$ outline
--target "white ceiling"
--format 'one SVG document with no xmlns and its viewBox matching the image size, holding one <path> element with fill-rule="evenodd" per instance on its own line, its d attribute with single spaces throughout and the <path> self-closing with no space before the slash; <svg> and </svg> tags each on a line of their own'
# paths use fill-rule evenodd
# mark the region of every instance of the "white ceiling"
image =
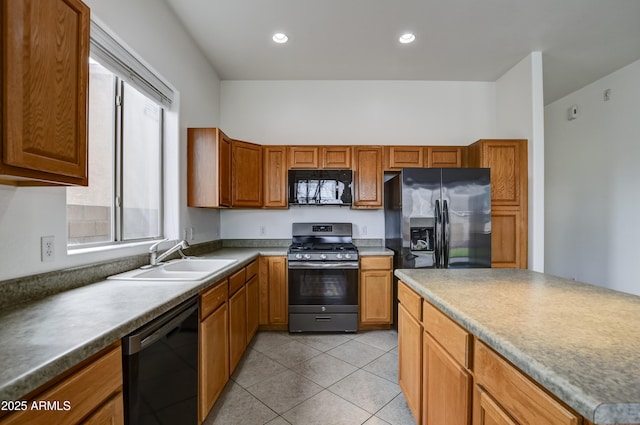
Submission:
<svg viewBox="0 0 640 425">
<path fill-rule="evenodd" d="M 545 105 L 552 102 L 640 58 L 640 0 L 166 0 L 200 47 L 222 80 L 427 80 L 494 81 L 533 51 L 542 51 Z M 416 42 L 402 46 L 397 38 L 406 30 L 416 34 Z M 279 46 L 270 39 L 274 32 L 285 32 L 289 37 L 288 43 Z"/>
</svg>

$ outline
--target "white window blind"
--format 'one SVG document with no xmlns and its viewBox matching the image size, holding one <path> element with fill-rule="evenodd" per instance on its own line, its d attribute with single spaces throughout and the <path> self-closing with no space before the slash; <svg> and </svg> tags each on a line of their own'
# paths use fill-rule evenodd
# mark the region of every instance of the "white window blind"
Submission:
<svg viewBox="0 0 640 425">
<path fill-rule="evenodd" d="M 97 60 L 104 66 L 122 78 L 137 89 L 139 90 L 162 105 L 171 106 L 174 95 L 173 90 L 125 48 L 94 21 L 92 19 L 90 33 L 90 42 L 91 56 Z"/>
</svg>

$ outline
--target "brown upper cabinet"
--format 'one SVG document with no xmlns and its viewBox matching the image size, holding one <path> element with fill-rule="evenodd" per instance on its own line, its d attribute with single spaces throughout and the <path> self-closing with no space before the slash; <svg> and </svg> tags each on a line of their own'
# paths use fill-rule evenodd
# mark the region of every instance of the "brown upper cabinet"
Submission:
<svg viewBox="0 0 640 425">
<path fill-rule="evenodd" d="M 463 147 L 459 146 L 428 146 L 426 149 L 426 167 L 433 168 L 461 168 L 463 165 Z"/>
<path fill-rule="evenodd" d="M 436 168 L 461 168 L 463 165 L 463 159 L 464 147 L 459 146 L 384 146 L 384 171 L 398 171 L 403 168 L 419 168 L 423 167 Z"/>
<path fill-rule="evenodd" d="M 289 146 L 289 169 L 351 169 L 351 146 L 338 146 L 328 145 L 326 146 Z"/>
<path fill-rule="evenodd" d="M 188 183 L 187 204 L 192 207 L 231 207 L 231 139 L 218 128 L 188 128 L 188 136 L 187 155 L 188 159 L 187 176 Z"/>
<path fill-rule="evenodd" d="M 364 209 L 369 208 L 374 209 L 383 207 L 383 181 L 382 158 L 383 150 L 381 146 L 353 146 L 353 153 L 354 191 L 352 208 L 360 208 Z"/>
<path fill-rule="evenodd" d="M 322 146 L 320 149 L 321 167 L 325 169 L 351 169 L 351 146 Z"/>
<path fill-rule="evenodd" d="M 231 171 L 232 191 L 231 207 L 262 207 L 263 177 L 263 169 L 262 146 L 244 141 L 232 140 L 232 167 Z"/>
<path fill-rule="evenodd" d="M 289 169 L 315 169 L 319 168 L 319 151 L 318 146 L 289 146 Z"/>
<path fill-rule="evenodd" d="M 402 168 L 417 168 L 424 167 L 425 163 L 424 156 L 424 147 L 420 146 L 385 146 L 384 149 L 384 171 L 398 171 Z"/>
<path fill-rule="evenodd" d="M 6 0 L 1 3 L 0 23 L 3 45 L 0 61 L 1 96 L 0 117 L 0 126 L 2 141 L 0 145 L 0 183 L 18 185 L 58 184 L 87 186 L 88 182 L 87 155 L 87 101 L 88 97 L 90 12 L 88 7 L 79 0 L 55 0 L 33 4 L 20 0 Z"/>
<path fill-rule="evenodd" d="M 287 191 L 287 146 L 274 146 L 264 145 L 263 150 L 263 208 L 288 208 Z"/>
</svg>

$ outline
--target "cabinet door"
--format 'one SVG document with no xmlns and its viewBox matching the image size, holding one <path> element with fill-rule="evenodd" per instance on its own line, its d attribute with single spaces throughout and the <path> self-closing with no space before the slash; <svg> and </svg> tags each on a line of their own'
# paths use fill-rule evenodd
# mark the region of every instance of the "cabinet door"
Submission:
<svg viewBox="0 0 640 425">
<path fill-rule="evenodd" d="M 263 206 L 266 208 L 288 208 L 287 189 L 287 150 L 285 146 L 263 146 L 264 176 Z"/>
<path fill-rule="evenodd" d="M 229 300 L 229 352 L 230 372 L 232 374 L 242 356 L 246 347 L 247 341 L 246 291 L 245 287 L 241 287 Z"/>
<path fill-rule="evenodd" d="M 424 167 L 425 163 L 424 158 L 424 148 L 421 146 L 385 146 L 384 150 L 385 152 L 385 171 L 396 171 L 402 168 L 417 168 Z"/>
<path fill-rule="evenodd" d="M 321 150 L 322 168 L 327 169 L 351 169 L 351 146 L 322 146 Z"/>
<path fill-rule="evenodd" d="M 458 168 L 462 167 L 463 160 L 462 156 L 463 148 L 459 146 L 431 146 L 427 147 L 426 164 L 427 167 L 438 168 Z"/>
<path fill-rule="evenodd" d="M 353 208 L 382 208 L 383 204 L 382 193 L 383 178 L 382 163 L 382 147 L 378 146 L 354 146 L 353 151 L 354 187 Z"/>
<path fill-rule="evenodd" d="M 87 109 L 89 65 L 89 36 L 90 14 L 89 8 L 79 0 L 52 0 L 46 2 L 2 1 L 0 14 L 3 45 L 1 78 L 2 90 L 2 136 L 0 174 L 25 177 L 31 179 L 87 186 Z"/>
<path fill-rule="evenodd" d="M 218 128 L 189 128 L 187 140 L 187 205 L 194 207 L 229 207 L 231 203 L 231 139 Z"/>
<path fill-rule="evenodd" d="M 218 146 L 218 160 L 217 185 L 219 192 L 219 205 L 225 207 L 230 207 L 232 204 L 232 140 L 221 131 L 219 131 Z M 204 184 L 208 184 L 205 180 Z"/>
<path fill-rule="evenodd" d="M 471 377 L 465 368 L 459 364 L 447 353 L 442 348 L 432 337 L 425 332 L 424 336 L 423 359 L 423 378 L 424 382 L 423 393 L 423 424 L 470 425 L 471 415 Z"/>
<path fill-rule="evenodd" d="M 274 330 L 285 330 L 288 323 L 287 273 L 286 257 L 282 256 L 266 256 L 259 259 L 259 323 L 264 328 Z"/>
<path fill-rule="evenodd" d="M 513 206 L 521 205 L 526 197 L 527 162 L 526 141 L 520 140 L 483 140 L 480 145 L 481 147 L 481 167 L 486 167 L 491 169 L 491 185 L 492 205 Z"/>
<path fill-rule="evenodd" d="M 256 275 L 249 280 L 246 284 L 246 298 L 247 320 L 247 343 L 254 337 L 259 325 L 259 291 L 258 276 Z"/>
<path fill-rule="evenodd" d="M 289 169 L 315 169 L 319 168 L 319 150 L 317 146 L 290 146 L 288 155 L 289 159 Z"/>
<path fill-rule="evenodd" d="M 200 389 L 199 410 L 199 418 L 201 422 L 206 418 L 229 378 L 230 373 L 229 362 L 229 330 L 228 305 L 226 302 L 202 321 L 200 325 L 200 374 L 199 385 Z"/>
<path fill-rule="evenodd" d="M 263 164 L 262 157 L 262 147 L 256 144 L 233 140 L 232 145 L 232 207 L 262 207 L 262 192 L 263 188 L 262 181 L 262 168 Z"/>
<path fill-rule="evenodd" d="M 114 397 L 109 400 L 98 409 L 89 417 L 82 422 L 82 425 L 124 425 L 123 396 L 122 392 L 118 392 Z"/>
<path fill-rule="evenodd" d="M 392 318 L 392 279 L 390 270 L 367 270 L 361 271 L 360 278 L 360 322 L 363 324 L 391 324 Z"/>
<path fill-rule="evenodd" d="M 479 423 L 473 425 L 520 425 L 510 417 L 487 393 L 479 389 L 479 409 L 480 413 L 479 418 Z"/>
<path fill-rule="evenodd" d="M 527 268 L 527 259 L 526 255 L 527 251 L 526 240 L 526 229 L 522 229 L 521 227 L 525 221 L 519 208 L 507 207 L 497 207 L 492 209 L 492 230 L 491 239 L 492 249 L 491 253 L 492 261 L 492 267 L 503 268 Z"/>
<path fill-rule="evenodd" d="M 398 380 L 407 402 L 407 404 L 413 415 L 417 423 L 421 423 L 421 409 L 422 395 L 421 391 L 422 383 L 422 341 L 423 331 L 419 321 L 415 318 L 406 310 L 402 304 L 398 304 L 398 345 L 399 363 Z"/>
<path fill-rule="evenodd" d="M 288 310 L 286 257 L 269 257 L 269 318 L 270 324 L 288 324 Z"/>
</svg>

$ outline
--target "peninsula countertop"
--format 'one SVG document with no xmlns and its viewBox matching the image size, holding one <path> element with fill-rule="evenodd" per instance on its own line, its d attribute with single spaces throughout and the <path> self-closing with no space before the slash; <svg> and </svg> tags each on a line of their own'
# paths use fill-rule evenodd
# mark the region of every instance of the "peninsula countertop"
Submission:
<svg viewBox="0 0 640 425">
<path fill-rule="evenodd" d="M 467 269 L 463 270 L 417 269 L 398 269 L 395 275 L 455 321 L 472 333 L 581 415 L 596 424 L 629 423 L 640 423 L 640 297 L 541 273 L 517 269 Z"/>
</svg>

